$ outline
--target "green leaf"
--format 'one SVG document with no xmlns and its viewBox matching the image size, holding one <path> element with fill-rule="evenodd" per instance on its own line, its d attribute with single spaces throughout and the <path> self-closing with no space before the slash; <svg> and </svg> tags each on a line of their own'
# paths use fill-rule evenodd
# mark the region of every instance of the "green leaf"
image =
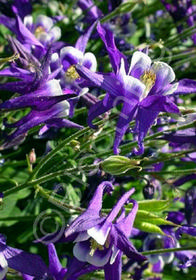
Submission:
<svg viewBox="0 0 196 280">
<path fill-rule="evenodd" d="M 151 212 L 159 212 L 164 210 L 167 209 L 170 203 L 170 201 L 168 200 L 143 200 L 138 202 L 139 206 L 139 210 L 147 210 Z"/>
<path fill-rule="evenodd" d="M 179 226 L 167 220 L 156 215 L 144 210 L 138 210 L 136 217 L 136 221 L 143 222 L 147 222 L 151 224 L 158 225 L 162 225 Z"/>
<path fill-rule="evenodd" d="M 137 222 L 134 223 L 134 227 L 135 227 L 142 231 L 150 233 L 155 233 L 163 235 L 165 235 L 165 234 L 158 226 L 147 222 L 141 221 Z"/>
</svg>

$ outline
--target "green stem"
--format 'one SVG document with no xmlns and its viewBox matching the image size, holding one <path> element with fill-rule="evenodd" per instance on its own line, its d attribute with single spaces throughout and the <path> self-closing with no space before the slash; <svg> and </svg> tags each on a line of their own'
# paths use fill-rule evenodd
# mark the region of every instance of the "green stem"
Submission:
<svg viewBox="0 0 196 280">
<path fill-rule="evenodd" d="M 57 177 L 57 176 L 68 175 L 71 173 L 78 171 L 88 171 L 96 168 L 97 167 L 94 163 L 93 165 L 85 166 L 81 166 L 80 168 L 76 167 L 77 168 L 71 168 L 63 170 L 60 170 L 53 173 L 51 173 L 34 180 L 28 181 L 23 184 L 17 186 L 5 191 L 4 193 L 4 197 L 5 197 L 11 194 L 29 187 L 36 186 L 34 185 L 40 184 L 53 179 Z"/>
<path fill-rule="evenodd" d="M 168 175 L 166 174 L 173 175 L 184 175 L 196 173 L 196 169 L 185 169 L 183 170 L 173 170 L 159 171 L 155 172 L 144 170 L 146 172 L 142 172 L 140 173 L 155 175 Z"/>
<path fill-rule="evenodd" d="M 52 195 L 45 191 L 44 188 L 43 188 L 37 184 L 33 187 L 35 187 L 36 193 L 38 193 L 43 197 L 53 204 L 54 205 L 66 211 L 69 209 L 70 210 L 74 210 L 78 212 L 83 212 L 86 210 L 80 207 L 74 206 L 61 201 L 62 200 L 60 200 L 56 198 Z"/>
<path fill-rule="evenodd" d="M 147 255 L 158 254 L 162 254 L 172 252 L 183 251 L 192 250 L 196 250 L 196 247 L 182 247 L 178 248 L 173 248 L 163 249 L 159 249 L 155 250 L 147 251 L 142 252 L 142 255 Z"/>
</svg>

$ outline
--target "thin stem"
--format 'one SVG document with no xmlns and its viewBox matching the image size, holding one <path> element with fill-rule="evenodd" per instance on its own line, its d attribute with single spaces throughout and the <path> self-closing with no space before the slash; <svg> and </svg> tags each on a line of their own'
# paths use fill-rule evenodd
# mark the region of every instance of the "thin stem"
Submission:
<svg viewBox="0 0 196 280">
<path fill-rule="evenodd" d="M 26 188 L 34 186 L 38 184 L 40 184 L 53 179 L 58 176 L 67 175 L 68 175 L 71 173 L 78 171 L 88 171 L 97 168 L 97 165 L 93 164 L 94 165 L 84 166 L 79 167 L 81 168 L 75 167 L 77 168 L 71 168 L 63 170 L 60 170 L 53 173 L 48 174 L 37 179 L 26 182 L 25 183 L 12 188 L 4 192 L 4 197 L 5 197 L 11 194 Z"/>
<path fill-rule="evenodd" d="M 145 172 L 145 174 L 158 175 L 156 174 L 161 175 L 167 175 L 165 174 L 174 175 L 184 175 L 196 173 L 196 169 L 185 169 L 183 170 L 173 170 L 159 171 L 155 172 L 157 171 L 154 172 L 145 170 L 144 174 Z"/>
<path fill-rule="evenodd" d="M 160 249 L 148 251 L 145 251 L 140 254 L 144 255 L 148 255 L 157 254 L 162 254 L 172 252 L 183 251 L 192 250 L 196 250 L 196 247 L 179 247 L 181 248 L 176 248 Z"/>
</svg>

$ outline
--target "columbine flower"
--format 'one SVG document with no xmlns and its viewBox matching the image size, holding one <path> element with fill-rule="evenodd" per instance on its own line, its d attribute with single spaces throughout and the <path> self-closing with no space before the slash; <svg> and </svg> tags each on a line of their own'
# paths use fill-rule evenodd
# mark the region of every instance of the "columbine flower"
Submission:
<svg viewBox="0 0 196 280">
<path fill-rule="evenodd" d="M 0 89 L 15 92 L 22 94 L 26 94 L 36 90 L 43 86 L 46 82 L 50 80 L 55 78 L 60 71 L 60 68 L 50 73 L 50 66 L 52 51 L 50 48 L 47 52 L 43 57 L 40 62 L 35 56 L 28 52 L 28 51 L 17 39 L 9 37 L 9 41 L 14 53 L 13 59 L 10 59 L 10 66 L 0 71 L 0 76 L 14 77 L 18 81 L 8 82 L 0 85 Z"/>
<path fill-rule="evenodd" d="M 112 186 L 110 182 L 105 181 L 99 185 L 86 211 L 77 218 L 65 231 L 65 238 L 69 241 L 73 241 L 76 243 L 73 250 L 74 255 L 80 262 L 87 262 L 99 268 L 103 266 L 106 275 L 106 279 L 121 279 L 121 259 L 122 253 L 125 253 L 127 257 L 132 258 L 133 260 L 141 262 L 145 260 L 146 258 L 138 253 L 128 238 L 131 234 L 133 224 L 138 207 L 137 202 L 132 199 L 133 207 L 130 213 L 126 217 L 123 211 L 119 218 L 114 222 L 120 210 L 123 210 L 123 206 L 127 201 L 134 191 L 134 188 L 124 194 L 106 217 L 101 217 L 100 213 L 102 206 L 102 198 L 104 190 L 108 192 L 112 191 Z"/>
<path fill-rule="evenodd" d="M 15 14 L 15 18 L 10 18 L 4 15 L 0 15 L 0 24 L 4 25 L 14 33 L 19 41 L 30 51 L 28 52 L 33 52 L 38 59 L 42 57 L 47 51 L 49 47 L 59 48 L 58 43 L 55 47 L 55 43 L 61 36 L 61 31 L 59 27 L 54 27 L 54 23 L 52 19 L 44 15 L 39 15 L 35 23 L 33 23 L 33 19 L 31 15 L 26 15 L 22 21 L 21 16 L 20 18 L 18 11 L 19 7 L 14 7 L 13 5 L 13 10 Z"/>
<path fill-rule="evenodd" d="M 84 79 L 80 77 L 75 68 L 75 65 L 79 63 L 83 65 L 92 71 L 96 71 L 97 65 L 96 58 L 93 53 L 89 52 L 85 52 L 86 46 L 93 30 L 95 24 L 93 24 L 84 34 L 80 36 L 75 45 L 75 47 L 69 46 L 63 47 L 60 51 L 60 57 L 57 52 L 52 55 L 51 66 L 51 71 L 57 71 L 61 66 L 61 73 L 57 76 L 59 80 L 60 78 L 60 83 L 62 88 L 69 88 L 73 90 L 77 93 L 78 97 L 82 96 L 88 92 L 88 83 L 84 83 Z M 70 100 L 70 116 L 73 117 L 74 107 L 78 100 L 79 99 Z"/>
<path fill-rule="evenodd" d="M 21 142 L 24 138 L 29 129 L 36 126 L 44 123 L 45 125 L 40 129 L 39 135 L 44 133 L 51 127 L 55 127 L 59 128 L 64 127 L 71 127 L 81 129 L 81 126 L 68 120 L 64 119 L 64 117 L 68 116 L 70 107 L 69 103 L 65 100 L 74 95 L 72 94 L 70 95 L 68 90 L 67 94 L 63 94 L 58 81 L 54 79 L 47 82 L 43 87 L 36 91 L 19 97 L 8 100 L 1 104 L 0 107 L 1 110 L 13 110 L 21 108 L 31 107 L 32 111 L 18 121 L 12 124 L 4 123 L 7 127 L 13 128 L 17 128 L 12 134 L 8 135 L 6 141 L 2 147 L 3 148 L 8 148 Z"/>
<path fill-rule="evenodd" d="M 21 273 L 27 274 L 33 276 L 37 279 L 42 279 L 42 276 L 48 272 L 47 268 L 41 257 L 35 254 L 28 253 L 19 249 L 14 248 L 6 245 L 6 241 L 5 237 L 1 234 L 0 235 L 0 279 L 6 279 L 4 278 L 8 270 L 8 268 L 11 268 Z"/>
<path fill-rule="evenodd" d="M 168 64 L 161 62 L 152 63 L 150 57 L 142 52 L 137 51 L 133 54 L 131 64 L 128 70 L 127 62 L 123 55 L 119 52 L 115 45 L 113 35 L 109 30 L 104 29 L 99 23 L 97 29 L 108 51 L 111 63 L 114 70 L 115 74 L 112 73 L 103 75 L 91 72 L 83 66 L 77 64 L 77 69 L 80 74 L 95 85 L 100 87 L 107 91 L 107 93 L 104 99 L 96 104 L 89 110 L 88 123 L 92 128 L 95 128 L 92 123 L 93 119 L 114 107 L 120 103 L 124 103 L 118 120 L 114 144 L 114 152 L 115 154 L 119 153 L 118 147 L 121 141 L 123 136 L 129 127 L 130 121 L 135 117 L 136 125 L 134 130 L 138 135 L 138 139 L 139 149 L 138 153 L 142 153 L 144 149 L 142 141 L 158 116 L 160 112 L 179 113 L 179 110 L 169 97 L 177 88 L 178 84 L 171 84 L 175 79 L 175 75 L 172 69 Z"/>
</svg>

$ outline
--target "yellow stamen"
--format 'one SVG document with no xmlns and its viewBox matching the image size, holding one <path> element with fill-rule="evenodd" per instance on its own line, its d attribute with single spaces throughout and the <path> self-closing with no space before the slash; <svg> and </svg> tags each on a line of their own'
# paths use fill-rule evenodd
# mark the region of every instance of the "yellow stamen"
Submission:
<svg viewBox="0 0 196 280">
<path fill-rule="evenodd" d="M 74 65 L 70 66 L 67 70 L 65 74 L 65 77 L 68 82 L 72 82 L 75 81 L 75 80 L 80 78 L 80 77 L 77 71 L 76 70 Z"/>
<path fill-rule="evenodd" d="M 146 88 L 143 94 L 143 98 L 145 98 L 155 83 L 156 79 L 156 74 L 151 70 L 146 70 L 142 76 L 141 74 L 140 80 L 145 84 Z"/>
<path fill-rule="evenodd" d="M 40 38 L 39 37 L 42 33 L 46 33 L 46 31 L 42 26 L 38 26 L 35 31 L 34 33 L 36 38 Z"/>
<path fill-rule="evenodd" d="M 90 240 L 90 250 L 91 248 L 89 255 L 90 253 L 90 257 L 91 255 L 92 257 L 97 249 L 101 251 L 104 250 L 104 246 L 103 246 L 99 244 L 92 238 Z"/>
</svg>

